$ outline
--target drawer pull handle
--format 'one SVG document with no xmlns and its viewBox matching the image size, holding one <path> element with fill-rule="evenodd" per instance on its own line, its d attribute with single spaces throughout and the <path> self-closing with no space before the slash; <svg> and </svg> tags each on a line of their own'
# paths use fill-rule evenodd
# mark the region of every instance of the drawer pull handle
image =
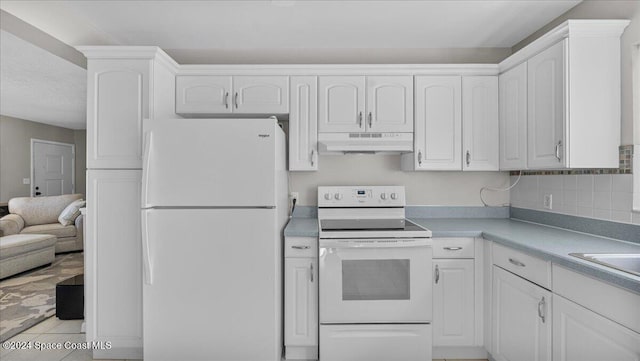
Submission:
<svg viewBox="0 0 640 361">
<path fill-rule="evenodd" d="M 514 265 L 520 267 L 524 267 L 527 266 L 523 263 L 515 259 L 511 258 L 509 258 L 509 262 Z"/>
<path fill-rule="evenodd" d="M 314 281 L 314 272 L 313 263 L 311 263 L 310 268 L 310 280 L 312 284 Z"/>
<path fill-rule="evenodd" d="M 292 247 L 292 248 L 301 250 L 305 249 L 309 249 L 311 247 L 309 246 L 299 246 L 295 245 L 293 246 Z"/>
<path fill-rule="evenodd" d="M 440 278 L 440 274 L 439 267 L 440 266 L 436 265 L 435 270 L 435 283 L 438 284 Z"/>
<path fill-rule="evenodd" d="M 461 250 L 464 248 L 462 247 L 444 247 L 443 249 L 450 251 L 456 251 Z"/>
<path fill-rule="evenodd" d="M 542 323 L 545 323 L 545 311 L 544 311 L 546 303 L 544 298 L 543 296 L 541 300 L 538 304 L 538 315 L 541 319 Z"/>
</svg>

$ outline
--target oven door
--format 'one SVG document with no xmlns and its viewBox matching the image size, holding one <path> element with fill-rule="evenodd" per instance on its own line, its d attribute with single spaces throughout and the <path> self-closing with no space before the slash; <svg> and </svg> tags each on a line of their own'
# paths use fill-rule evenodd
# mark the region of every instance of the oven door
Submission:
<svg viewBox="0 0 640 361">
<path fill-rule="evenodd" d="M 320 278 L 320 323 L 325 324 L 366 323 L 429 323 L 432 319 L 432 244 L 430 239 L 321 239 L 319 260 Z"/>
</svg>

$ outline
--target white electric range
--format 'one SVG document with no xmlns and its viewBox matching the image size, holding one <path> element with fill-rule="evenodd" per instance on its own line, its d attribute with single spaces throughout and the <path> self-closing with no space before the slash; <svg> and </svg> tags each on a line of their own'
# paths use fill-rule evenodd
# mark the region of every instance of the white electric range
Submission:
<svg viewBox="0 0 640 361">
<path fill-rule="evenodd" d="M 396 360 L 417 361 L 431 360 L 432 282 L 432 250 L 431 231 L 405 219 L 405 192 L 403 186 L 350 186 L 346 187 L 318 187 L 318 216 L 320 228 L 319 247 L 320 291 L 320 361 L 378 361 Z"/>
</svg>

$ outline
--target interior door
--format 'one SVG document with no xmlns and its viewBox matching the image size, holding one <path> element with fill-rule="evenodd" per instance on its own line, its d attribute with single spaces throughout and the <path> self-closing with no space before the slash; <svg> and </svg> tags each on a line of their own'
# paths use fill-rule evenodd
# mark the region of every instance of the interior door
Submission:
<svg viewBox="0 0 640 361">
<path fill-rule="evenodd" d="M 33 140 L 32 160 L 33 164 L 32 196 L 52 196 L 64 194 L 70 194 L 74 192 L 74 166 L 75 156 L 74 145 L 70 144 Z"/>
</svg>

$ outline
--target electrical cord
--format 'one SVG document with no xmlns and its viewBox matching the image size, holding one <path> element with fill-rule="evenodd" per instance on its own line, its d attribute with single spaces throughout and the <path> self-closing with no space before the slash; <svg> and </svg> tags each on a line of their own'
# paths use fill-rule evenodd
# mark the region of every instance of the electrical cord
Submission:
<svg viewBox="0 0 640 361">
<path fill-rule="evenodd" d="M 483 187 L 481 188 L 479 193 L 481 201 L 485 207 L 491 206 L 490 205 L 486 203 L 483 197 L 483 191 L 487 190 L 490 191 L 494 191 L 499 192 L 508 191 L 515 187 L 518 183 L 520 180 L 522 176 L 522 170 L 520 170 L 519 173 L 518 177 L 514 183 L 508 187 L 506 188 L 501 188 L 503 189 L 497 188 Z M 507 203 L 505 204 L 500 205 L 502 206 L 508 206 L 511 204 Z"/>
</svg>

